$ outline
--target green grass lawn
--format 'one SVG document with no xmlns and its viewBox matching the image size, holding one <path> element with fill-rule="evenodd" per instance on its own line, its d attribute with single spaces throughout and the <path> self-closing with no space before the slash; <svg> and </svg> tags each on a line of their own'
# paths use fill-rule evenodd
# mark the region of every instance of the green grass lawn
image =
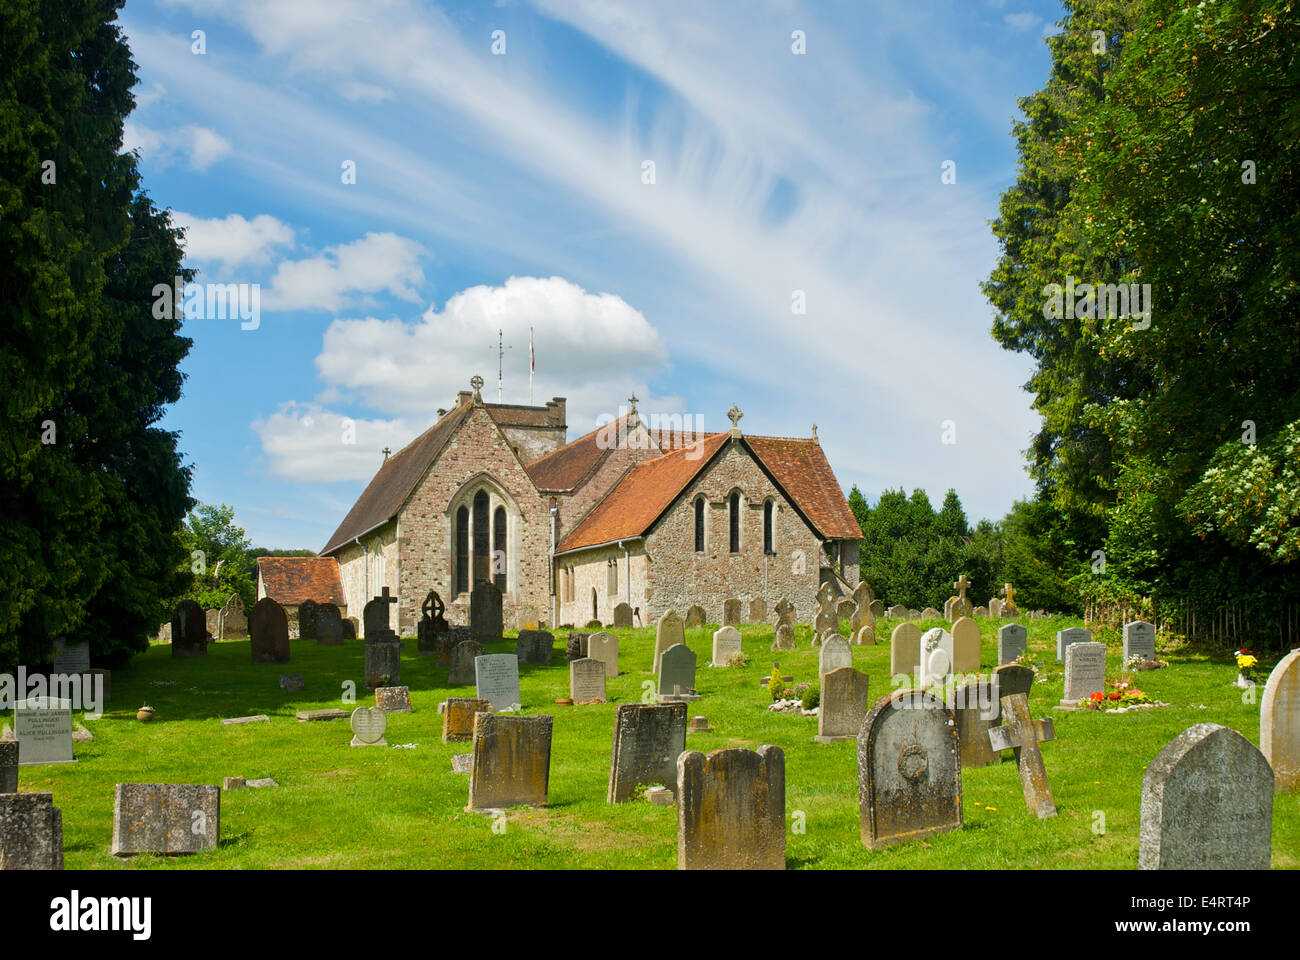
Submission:
<svg viewBox="0 0 1300 960">
<path fill-rule="evenodd" d="M 652 659 L 653 629 L 620 630 L 620 675 L 608 682 L 610 704 L 558 707 L 569 686 L 561 632 L 552 666 L 521 666 L 524 713 L 555 715 L 548 807 L 511 809 L 505 833 L 493 833 L 491 819 L 464 811 L 469 777 L 451 773 L 450 758 L 470 745 L 442 743 L 438 703 L 449 695 L 474 695 L 473 687 L 448 688 L 446 671 L 405 641 L 401 679 L 411 690 L 414 713 L 390 716 L 386 748 L 351 748 L 347 720 L 300 724 L 296 710 L 340 706 L 345 681 L 356 682 L 358 704 L 374 704 L 362 681 L 362 643 L 320 648 L 313 641 L 294 641 L 291 665 L 254 666 L 246 640 L 213 644 L 206 658 L 173 661 L 168 645 L 154 646 L 112 677 L 112 700 L 99 720 L 83 720 L 96 739 L 76 745 L 76 765 L 20 768 L 20 791 L 51 791 L 62 813 L 67 868 L 675 868 L 676 809 L 639 801 L 609 806 L 605 799 L 615 703 L 640 701 Z M 687 748 L 704 751 L 776 743 L 786 752 L 787 819 L 804 821 L 804 831 L 788 835 L 787 862 L 791 868 L 1134 868 L 1137 862 L 1140 792 L 1144 769 L 1170 739 L 1194 723 L 1210 721 L 1230 726 L 1258 744 L 1259 705 L 1243 703 L 1231 658 L 1184 650 L 1161 651 L 1171 668 L 1137 675 L 1142 689 L 1170 707 L 1118 715 L 1053 711 L 1058 738 L 1042 747 L 1059 815 L 1042 823 L 1026 811 L 1013 762 L 963 773 L 964 829 L 873 853 L 859 843 L 856 743 L 815 744 L 816 719 L 774 714 L 760 682 L 775 658 L 795 680 L 815 680 L 818 660 L 807 625 L 796 628 L 797 649 L 771 653 L 771 625 L 742 627 L 748 667 L 709 668 L 712 627 L 687 630 L 687 642 L 698 655 L 697 688 L 704 698 L 688 706 L 688 714 L 707 716 L 712 732 L 688 735 Z M 211 853 L 175 858 L 144 856 L 121 862 L 109 855 L 115 782 L 218 784 L 231 775 L 275 778 L 280 787 L 222 794 L 220 847 Z M 1054 633 L 1078 620 L 1024 620 L 1041 666 L 1030 704 L 1035 715 L 1046 714 L 1062 695 L 1062 668 L 1055 663 Z M 1274 807 L 1273 866 L 1300 867 L 1300 795 L 1277 795 Z M 872 701 L 889 691 L 887 636 L 897 621 L 879 621 L 880 645 L 853 647 L 854 666 L 870 676 Z M 984 669 L 996 662 L 996 622 L 982 620 Z M 302 672 L 308 689 L 291 695 L 279 691 L 278 675 Z M 1119 633 L 1100 631 L 1095 638 L 1108 641 L 1111 680 L 1119 670 Z M 267 713 L 270 723 L 223 727 L 219 718 Z M 157 709 L 157 721 L 140 724 L 134 713 L 145 701 Z M 512 652 L 511 640 L 488 652 Z"/>
</svg>

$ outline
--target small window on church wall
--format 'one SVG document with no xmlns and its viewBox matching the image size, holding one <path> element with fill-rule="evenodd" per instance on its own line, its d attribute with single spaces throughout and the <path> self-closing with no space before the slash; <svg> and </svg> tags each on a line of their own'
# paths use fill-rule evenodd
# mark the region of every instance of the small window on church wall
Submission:
<svg viewBox="0 0 1300 960">
<path fill-rule="evenodd" d="M 770 499 L 764 502 L 764 541 L 764 552 L 769 555 L 774 553 L 774 502 Z"/>
<path fill-rule="evenodd" d="M 618 567 L 616 559 L 610 559 L 607 563 L 607 589 L 612 599 L 617 594 L 618 588 Z"/>
<path fill-rule="evenodd" d="M 501 590 L 505 592 L 507 588 L 507 516 L 504 507 L 499 507 L 494 511 L 493 522 L 493 553 L 492 560 L 493 582 Z"/>
<path fill-rule="evenodd" d="M 455 547 L 455 576 L 454 593 L 459 594 L 469 591 L 469 510 L 462 505 L 456 512 Z"/>
<path fill-rule="evenodd" d="M 694 506 L 694 524 L 695 551 L 702 552 L 705 550 L 705 499 L 702 497 L 696 499 Z"/>
<path fill-rule="evenodd" d="M 738 492 L 733 492 L 729 499 L 729 548 L 731 553 L 740 553 L 740 496 Z"/>
<path fill-rule="evenodd" d="M 481 490 L 473 497 L 473 582 L 477 583 L 491 578 L 490 502 L 488 494 Z"/>
</svg>

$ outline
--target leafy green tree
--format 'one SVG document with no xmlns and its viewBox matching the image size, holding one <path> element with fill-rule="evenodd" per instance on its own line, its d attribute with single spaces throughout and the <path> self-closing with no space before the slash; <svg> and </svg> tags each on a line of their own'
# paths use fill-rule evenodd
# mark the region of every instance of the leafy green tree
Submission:
<svg viewBox="0 0 1300 960">
<path fill-rule="evenodd" d="M 245 531 L 234 523 L 234 508 L 227 505 L 216 506 L 200 504 L 188 517 L 178 536 L 186 555 L 186 569 L 194 577 L 185 598 L 193 599 L 205 609 L 214 609 L 223 605 L 232 593 L 239 593 L 246 610 L 250 609 L 256 599 L 255 562 Z"/>
</svg>

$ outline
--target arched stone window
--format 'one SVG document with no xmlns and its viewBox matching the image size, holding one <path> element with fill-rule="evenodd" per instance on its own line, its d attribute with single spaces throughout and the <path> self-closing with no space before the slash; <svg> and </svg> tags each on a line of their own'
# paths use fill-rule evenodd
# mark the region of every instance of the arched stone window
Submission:
<svg viewBox="0 0 1300 960">
<path fill-rule="evenodd" d="M 592 603 L 592 620 L 599 620 L 598 605 L 598 597 L 596 588 L 594 586 L 591 591 Z"/>
<path fill-rule="evenodd" d="M 480 489 L 473 498 L 473 563 L 474 569 L 473 580 L 474 584 L 491 578 L 490 533 L 490 499 L 486 491 Z"/>
<path fill-rule="evenodd" d="M 469 540 L 469 511 L 466 506 L 461 506 L 455 513 L 454 549 L 455 553 L 455 581 L 453 589 L 455 594 L 468 592 L 470 588 L 469 579 L 469 563 L 470 559 Z"/>
<path fill-rule="evenodd" d="M 731 553 L 739 553 L 741 549 L 741 534 L 740 517 L 741 499 L 738 491 L 733 491 L 729 498 L 729 549 Z"/>
<path fill-rule="evenodd" d="M 493 581 L 498 588 L 505 592 L 507 585 L 507 542 L 508 524 L 506 511 L 503 506 L 498 506 L 493 515 L 493 554 L 492 559 Z"/>
<path fill-rule="evenodd" d="M 451 498 L 447 506 L 447 515 L 450 532 L 448 546 L 451 556 L 451 582 L 448 587 L 457 595 L 472 591 L 474 585 L 484 580 L 492 581 L 504 594 L 516 589 L 519 575 L 520 539 L 523 535 L 524 516 L 509 492 L 487 473 L 481 473 L 468 480 Z"/>
<path fill-rule="evenodd" d="M 694 548 L 696 552 L 702 552 L 706 550 L 705 531 L 705 500 L 704 496 L 698 496 L 694 503 Z"/>
<path fill-rule="evenodd" d="M 775 502 L 770 498 L 764 502 L 763 526 L 763 547 L 765 554 L 771 555 L 775 554 Z"/>
</svg>

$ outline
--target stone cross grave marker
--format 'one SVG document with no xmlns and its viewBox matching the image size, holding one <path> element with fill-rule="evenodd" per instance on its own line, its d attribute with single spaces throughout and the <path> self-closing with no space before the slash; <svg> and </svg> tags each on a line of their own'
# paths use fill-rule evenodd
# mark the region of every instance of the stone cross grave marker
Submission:
<svg viewBox="0 0 1300 960">
<path fill-rule="evenodd" d="M 49 792 L 0 793 L 0 862 L 5 870 L 63 870 L 63 838 L 61 810 L 53 806 L 53 794 Z"/>
<path fill-rule="evenodd" d="M 1035 719 L 1031 717 L 1026 696 L 1017 694 L 1001 698 L 1002 725 L 988 730 L 989 743 L 995 752 L 1019 748 L 1018 766 L 1022 788 L 1027 808 L 1041 819 L 1056 816 L 1056 808 L 1038 742 L 1056 739 L 1052 718 Z"/>
<path fill-rule="evenodd" d="M 616 710 L 607 797 L 607 803 L 617 803 L 632 799 L 638 785 L 660 784 L 676 792 L 677 758 L 685 749 L 687 717 L 687 706 L 683 701 L 660 704 L 619 704 Z"/>
<path fill-rule="evenodd" d="M 398 597 L 391 595 L 389 587 L 385 586 L 380 593 L 365 604 L 363 611 L 364 638 L 367 643 L 397 640 L 397 635 L 390 627 L 390 608 L 398 602 Z"/>
<path fill-rule="evenodd" d="M 1142 785 L 1138 868 L 1173 870 L 1265 870 L 1270 867 L 1274 789 L 1274 774 L 1263 754 L 1237 731 L 1211 722 L 1194 725 L 1173 739 L 1149 765 Z"/>
<path fill-rule="evenodd" d="M 658 674 L 660 670 L 660 660 L 664 652 L 670 647 L 676 644 L 685 644 L 684 626 L 681 617 L 673 610 L 668 610 L 660 618 L 656 627 L 656 636 L 652 672 Z"/>
<path fill-rule="evenodd" d="M 250 648 L 253 664 L 285 664 L 290 662 L 291 657 L 287 616 L 282 606 L 271 597 L 262 597 L 253 607 L 249 617 Z"/>
<path fill-rule="evenodd" d="M 814 739 L 819 743 L 827 743 L 856 738 L 866 714 L 868 705 L 868 676 L 849 666 L 842 666 L 821 675 L 821 690 L 818 720 L 818 733 Z"/>
<path fill-rule="evenodd" d="M 1096 692 L 1104 692 L 1106 647 L 1104 643 L 1084 642 L 1069 644 L 1066 648 L 1066 661 L 1063 706 L 1075 706 L 1079 700 L 1087 698 Z"/>
<path fill-rule="evenodd" d="M 1066 649 L 1070 644 L 1093 641 L 1091 632 L 1083 628 L 1074 627 L 1063 630 L 1057 632 L 1057 662 L 1064 662 L 1066 654 Z"/>
<path fill-rule="evenodd" d="M 146 783 L 117 783 L 115 789 L 111 854 L 115 856 L 130 856 L 145 853 L 172 855 L 197 853 L 217 849 L 220 832 L 220 788 L 212 785 L 151 784 Z"/>
<path fill-rule="evenodd" d="M 871 850 L 940 833 L 962 827 L 961 776 L 957 730 L 953 716 L 940 700 L 922 689 L 900 689 L 877 702 L 866 715 L 858 739 L 859 800 L 862 844 Z"/>
<path fill-rule="evenodd" d="M 785 870 L 785 759 L 780 746 L 762 745 L 756 752 L 741 748 L 720 749 L 706 755 L 698 751 L 684 751 L 677 759 L 678 869 Z"/>
<path fill-rule="evenodd" d="M 1027 628 L 1021 624 L 1009 623 L 1000 627 L 998 631 L 998 665 L 1013 663 L 1017 658 L 1027 653 Z"/>
<path fill-rule="evenodd" d="M 1014 598 L 1017 591 L 1010 582 L 1004 584 L 1002 594 L 1005 599 L 1000 612 L 1004 616 L 1008 615 L 1013 616 L 1018 615 L 1019 612 L 1014 603 Z"/>
<path fill-rule="evenodd" d="M 429 590 L 421 607 L 422 616 L 417 625 L 417 649 L 419 655 L 436 655 L 443 639 L 449 632 L 449 623 L 445 618 L 446 604 L 435 590 Z"/>
<path fill-rule="evenodd" d="M 448 698 L 442 706 L 443 720 L 443 728 L 442 739 L 444 743 L 470 741 L 472 738 L 475 714 L 479 712 L 491 712 L 491 702 L 483 698 Z"/>
<path fill-rule="evenodd" d="M 735 626 L 725 625 L 713 633 L 712 667 L 725 667 L 730 665 L 732 657 L 743 654 L 742 634 Z"/>
<path fill-rule="evenodd" d="M 956 601 L 951 608 L 951 615 L 956 618 L 973 616 L 973 605 L 966 595 L 971 583 L 963 572 L 952 585 L 958 592 Z"/>
<path fill-rule="evenodd" d="M 354 735 L 350 745 L 354 747 L 365 746 L 387 746 L 384 736 L 387 724 L 387 715 L 382 709 L 362 706 L 354 710 L 350 719 L 350 726 Z"/>
<path fill-rule="evenodd" d="M 14 711 L 15 736 L 20 745 L 19 765 L 28 766 L 69 763 L 75 762 L 73 753 L 71 700 L 36 696 L 16 703 Z"/>
<path fill-rule="evenodd" d="M 1275 787 L 1278 792 L 1289 792 L 1300 789 L 1300 650 L 1294 650 L 1279 661 L 1267 680 L 1261 702 L 1260 748 L 1274 771 Z"/>
<path fill-rule="evenodd" d="M 602 661 L 592 658 L 582 658 L 570 662 L 570 698 L 577 704 L 585 704 L 602 703 L 606 701 L 606 676 L 605 665 Z"/>
<path fill-rule="evenodd" d="M 472 639 L 483 644 L 500 641 L 503 635 L 503 615 L 501 590 L 489 580 L 481 580 L 472 588 L 470 602 L 470 629 Z"/>
<path fill-rule="evenodd" d="M 1011 664 L 998 667 L 994 670 L 990 679 L 993 684 L 992 694 L 995 713 L 989 725 L 999 725 L 1001 721 L 1001 698 L 1018 694 L 1025 695 L 1027 702 L 1031 693 L 1035 675 L 1032 668 Z M 1020 756 L 1020 750 L 1017 746 L 1014 750 L 1012 759 L 1018 763 Z"/>
<path fill-rule="evenodd" d="M 475 717 L 472 762 L 467 810 L 502 808 L 518 805 L 546 805 L 548 796 L 553 719 L 549 714 L 531 717 L 509 717 L 479 712 Z"/>
<path fill-rule="evenodd" d="M 607 678 L 617 677 L 619 670 L 618 660 L 619 652 L 619 641 L 617 636 L 606 632 L 592 633 L 588 639 L 587 657 L 601 661 L 604 665 Z"/>
<path fill-rule="evenodd" d="M 1130 657 L 1138 655 L 1149 661 L 1156 659 L 1155 640 L 1155 628 L 1153 624 L 1138 619 L 1123 626 L 1123 661 L 1127 662 Z"/>
<path fill-rule="evenodd" d="M 483 645 L 473 640 L 465 640 L 455 646 L 452 651 L 448 680 L 449 686 L 461 686 L 476 683 L 475 660 L 486 653 Z"/>
<path fill-rule="evenodd" d="M 522 709 L 518 665 L 518 657 L 514 654 L 485 654 L 475 658 L 476 691 L 479 698 L 486 699 L 491 703 L 493 712 L 516 711 Z"/>
</svg>

